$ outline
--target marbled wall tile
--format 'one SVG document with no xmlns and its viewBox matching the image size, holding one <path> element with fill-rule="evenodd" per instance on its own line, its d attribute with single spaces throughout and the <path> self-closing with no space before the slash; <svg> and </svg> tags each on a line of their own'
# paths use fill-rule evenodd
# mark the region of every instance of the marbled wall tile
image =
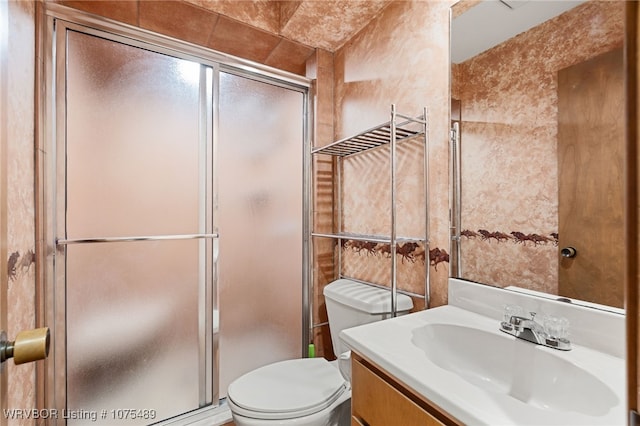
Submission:
<svg viewBox="0 0 640 426">
<path fill-rule="evenodd" d="M 283 1 L 278 1 L 279 5 L 279 11 L 280 15 L 278 28 L 281 29 L 293 16 L 298 8 L 303 2 L 302 1 L 288 0 Z"/>
<path fill-rule="evenodd" d="M 342 231 L 362 234 L 389 235 L 391 227 L 390 204 L 391 197 L 389 168 L 389 150 L 386 146 L 374 151 L 350 157 L 342 161 L 342 185 L 340 197 L 342 197 Z"/>
<path fill-rule="evenodd" d="M 452 13 L 452 18 L 456 18 L 468 10 L 482 1 L 483 0 L 460 0 L 451 7 Z"/>
<path fill-rule="evenodd" d="M 138 25 L 138 0 L 63 0 L 55 0 L 53 1 L 76 9 L 81 10 L 118 21 L 133 25 Z"/>
<path fill-rule="evenodd" d="M 209 41 L 207 47 L 234 55 L 262 63 L 269 57 L 269 55 L 276 47 L 280 41 L 280 37 L 231 19 L 224 16 L 220 16 Z"/>
<path fill-rule="evenodd" d="M 252 26 L 274 34 L 278 34 L 280 26 L 280 1 L 264 0 L 245 1 L 231 0 L 183 0 L 186 2 L 194 4 L 211 11 L 224 15 Z"/>
<path fill-rule="evenodd" d="M 463 237 L 461 247 L 462 267 L 465 278 L 477 282 L 490 283 L 502 287 L 513 285 L 523 287 L 522 282 L 527 283 L 526 288 L 552 294 L 557 294 L 557 247 L 552 244 L 535 245 L 531 242 L 518 244 L 511 242 L 498 242 L 494 240 L 487 241 L 480 238 L 467 239 Z M 494 267 L 499 262 L 500 268 Z M 505 258 L 510 260 L 505 262 Z"/>
<path fill-rule="evenodd" d="M 333 102 L 332 79 L 333 55 L 321 49 L 316 49 L 314 53 L 307 61 L 308 77 L 316 79 L 312 87 L 315 115 L 313 146 L 323 146 L 333 141 Z M 335 204 L 334 173 L 334 160 L 332 156 L 317 155 L 312 158 L 313 163 L 314 177 L 313 227 L 312 231 L 322 233 L 335 233 L 334 208 Z M 325 286 L 336 278 L 335 248 L 337 243 L 335 239 L 319 238 L 313 238 L 313 279 L 312 283 L 313 303 L 313 324 L 320 324 L 328 321 L 323 291 Z M 328 325 L 320 328 L 314 328 L 314 340 L 317 356 L 324 356 L 331 359 L 333 355 Z"/>
<path fill-rule="evenodd" d="M 324 84 L 316 84 L 316 95 L 321 101 L 317 103 L 316 107 L 315 122 L 316 126 L 324 126 L 327 131 L 331 129 L 331 133 L 317 133 L 316 146 L 320 146 L 325 145 L 334 141 L 334 122 L 333 124 L 334 109 L 333 70 L 333 54 L 321 49 L 316 49 L 317 54 L 316 77 L 318 82 L 324 82 Z"/>
<path fill-rule="evenodd" d="M 281 23 L 280 33 L 284 36 L 304 43 L 332 51 L 341 46 L 354 34 L 362 28 L 375 16 L 389 4 L 388 0 L 346 1 L 337 1 L 325 0 L 323 1 L 304 1 L 300 3 L 293 13 L 289 11 L 289 18 Z"/>
<path fill-rule="evenodd" d="M 325 70 L 333 76 L 334 62 L 334 57 L 333 53 L 327 50 L 318 48 L 317 51 L 317 63 L 319 68 Z"/>
<path fill-rule="evenodd" d="M 248 1 L 226 0 L 183 0 L 205 9 L 245 23 L 251 26 L 302 44 L 334 51 L 340 47 L 350 38 L 364 27 L 390 3 L 388 0 L 361 0 L 339 1 L 328 0 L 318 1 L 290 1 L 268 0 Z"/>
<path fill-rule="evenodd" d="M 326 140 L 331 141 L 333 140 L 333 123 L 321 123 L 315 122 L 316 130 L 316 134 L 318 138 L 318 141 Z"/>
<path fill-rule="evenodd" d="M 141 1 L 139 4 L 139 27 L 161 33 L 178 39 L 201 45 L 207 45 L 218 18 L 218 14 L 206 11 L 187 3 L 172 1 Z"/>
<path fill-rule="evenodd" d="M 313 335 L 316 353 L 316 357 L 324 357 L 330 360 L 336 359 L 336 357 L 333 350 L 330 333 L 330 328 L 327 324 L 314 329 Z"/>
<path fill-rule="evenodd" d="M 35 267 L 34 263 L 35 239 L 34 152 L 35 146 L 34 137 L 35 13 L 35 2 L 15 2 L 11 1 L 8 6 L 9 15 L 8 42 L 8 81 L 9 91 L 7 97 L 8 106 L 7 113 L 8 128 L 7 141 L 7 241 L 9 258 L 1 261 L 10 261 L 10 265 L 7 295 L 8 306 L 7 319 L 7 333 L 9 338 L 14 339 L 18 333 L 35 327 Z M 15 366 L 11 360 L 5 365 L 8 381 L 7 408 L 30 409 L 36 408 L 35 395 L 36 386 L 35 375 L 35 366 L 31 364 Z M 32 425 L 34 420 L 10 419 L 8 423 L 12 425 Z"/>
<path fill-rule="evenodd" d="M 347 276 L 385 286 L 391 286 L 391 276 L 390 271 L 392 258 L 389 244 L 381 243 L 373 243 L 348 240 L 341 248 L 343 274 Z M 425 276 L 428 262 L 430 266 L 430 273 L 447 273 L 447 262 L 443 261 L 436 263 L 425 258 L 425 249 L 422 243 L 415 244 L 402 242 L 397 245 L 395 256 L 396 260 L 396 281 L 398 289 L 418 295 L 425 295 Z"/>
<path fill-rule="evenodd" d="M 336 53 L 336 97 L 342 111 L 336 118 L 338 137 L 347 136 L 389 119 L 389 104 L 396 103 L 402 113 L 420 115 L 423 105 L 445 108 L 448 103 L 448 6 L 446 2 L 408 2 L 396 1 L 386 8 L 380 16 Z M 438 121 L 431 119 L 432 125 Z"/>
<path fill-rule="evenodd" d="M 347 247 L 341 248 L 342 252 L 342 271 L 345 276 L 385 286 L 390 286 L 391 278 L 390 270 L 391 266 L 391 257 L 383 253 L 377 254 L 363 252 L 359 252 L 351 247 Z"/>
<path fill-rule="evenodd" d="M 305 75 L 306 71 L 306 60 L 314 53 L 314 49 L 308 46 L 282 38 L 276 46 L 269 54 L 267 58 L 265 59 L 264 64 L 300 75 Z"/>
<path fill-rule="evenodd" d="M 449 7 L 453 2 L 415 2 L 393 1 L 367 26 L 335 53 L 335 116 L 336 138 L 345 137 L 389 120 L 390 104 L 395 103 L 402 114 L 418 116 L 426 105 L 429 111 L 429 188 L 431 195 L 429 202 L 431 245 L 449 251 L 448 147 L 449 63 Z M 388 155 L 373 153 L 370 158 L 354 166 L 352 193 L 345 190 L 345 196 L 353 208 L 347 217 L 354 223 L 362 224 L 364 229 L 357 232 L 389 231 L 388 203 L 379 202 L 369 203 L 362 199 L 375 188 L 371 181 L 377 181 L 380 199 L 388 199 Z M 401 203 L 402 211 L 407 215 L 398 222 L 410 232 L 419 232 L 424 226 L 424 214 L 414 212 L 424 212 L 424 196 L 408 197 Z M 432 266 L 431 293 L 434 306 L 446 303 L 448 263 L 438 264 L 438 272 Z M 407 166 L 398 170 L 398 181 L 409 183 L 409 193 L 416 194 L 422 191 L 418 182 L 422 174 L 409 164 L 417 164 L 410 160 Z M 424 278 L 416 274 L 414 282 L 409 284 L 410 289 L 423 287 Z M 373 271 L 372 275 L 383 277 L 384 271 Z M 364 184 L 359 190 L 356 184 L 358 180 Z"/>
</svg>

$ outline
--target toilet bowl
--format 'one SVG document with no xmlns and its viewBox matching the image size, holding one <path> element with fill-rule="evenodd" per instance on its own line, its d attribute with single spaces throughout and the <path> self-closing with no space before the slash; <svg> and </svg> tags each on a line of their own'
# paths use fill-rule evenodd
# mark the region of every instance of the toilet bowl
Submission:
<svg viewBox="0 0 640 426">
<path fill-rule="evenodd" d="M 351 389 L 349 381 L 351 376 L 350 353 L 338 338 L 339 332 L 347 328 L 385 319 L 390 317 L 390 291 L 345 279 L 340 279 L 326 286 L 324 291 L 334 351 L 341 354 L 336 361 L 330 362 L 323 358 L 308 358 L 288 360 L 270 364 L 247 373 L 231 383 L 227 393 L 227 401 L 232 413 L 234 423 L 238 426 L 270 426 L 274 425 L 319 426 L 350 426 L 350 409 Z M 407 314 L 413 306 L 410 297 L 400 294 L 397 299 L 398 314 Z"/>
</svg>

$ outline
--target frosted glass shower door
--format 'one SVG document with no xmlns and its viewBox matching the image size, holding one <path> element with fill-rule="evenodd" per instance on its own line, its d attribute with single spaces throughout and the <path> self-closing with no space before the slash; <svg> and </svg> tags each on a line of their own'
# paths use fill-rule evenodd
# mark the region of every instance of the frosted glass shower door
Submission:
<svg viewBox="0 0 640 426">
<path fill-rule="evenodd" d="M 220 395 L 225 396 L 229 383 L 246 372 L 275 361 L 300 357 L 302 352 L 303 224 L 303 196 L 304 98 L 303 93 L 228 73 L 219 73 L 219 121 L 217 145 L 217 161 L 219 197 L 218 224 L 220 235 L 219 281 L 220 323 Z"/>
<path fill-rule="evenodd" d="M 66 140 L 58 148 L 58 251 L 63 253 L 62 276 L 66 310 L 66 403 L 69 413 L 96 413 L 97 418 L 68 418 L 68 424 L 134 425 L 154 423 L 211 404 L 216 395 L 213 374 L 213 351 L 211 318 L 214 306 L 212 283 L 213 234 L 211 157 L 213 70 L 205 65 L 84 33 L 69 30 L 60 37 L 66 37 L 66 64 L 59 63 L 59 72 L 66 72 Z"/>
</svg>

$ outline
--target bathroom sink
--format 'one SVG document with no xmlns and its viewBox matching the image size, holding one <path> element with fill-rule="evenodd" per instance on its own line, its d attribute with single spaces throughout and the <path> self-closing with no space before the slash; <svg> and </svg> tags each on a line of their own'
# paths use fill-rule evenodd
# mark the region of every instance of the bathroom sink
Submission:
<svg viewBox="0 0 640 426">
<path fill-rule="evenodd" d="M 344 344 L 411 390 L 463 424 L 477 425 L 558 426 L 624 426 L 627 422 L 624 347 L 624 316 L 517 293 L 460 280 L 449 279 L 449 304 L 375 323 L 343 330 L 341 336 Z M 503 307 L 509 305 L 523 306 L 526 312 L 537 312 L 543 315 L 567 318 L 571 326 L 568 337 L 571 341 L 571 350 L 558 350 L 521 339 L 500 330 L 504 315 Z"/>
<path fill-rule="evenodd" d="M 615 393 L 604 383 L 590 372 L 568 360 L 567 353 L 536 345 L 499 332 L 486 331 L 469 326 L 443 323 L 431 323 L 412 330 L 412 343 L 426 354 L 427 359 L 437 366 L 458 376 L 467 382 L 490 393 L 504 395 L 539 409 L 560 412 L 574 412 L 592 416 L 602 416 L 620 403 Z"/>
</svg>

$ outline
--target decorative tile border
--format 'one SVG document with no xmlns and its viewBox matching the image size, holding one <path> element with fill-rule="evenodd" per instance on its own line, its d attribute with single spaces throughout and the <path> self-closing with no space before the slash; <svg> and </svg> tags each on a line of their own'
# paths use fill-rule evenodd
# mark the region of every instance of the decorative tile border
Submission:
<svg viewBox="0 0 640 426">
<path fill-rule="evenodd" d="M 390 244 L 386 243 L 381 243 L 343 239 L 341 245 L 343 250 L 349 249 L 358 254 L 358 255 L 391 257 L 391 251 Z M 396 255 L 400 255 L 402 263 L 406 262 L 414 263 L 419 259 L 423 265 L 425 262 L 425 250 L 423 244 L 414 242 L 407 242 L 396 246 Z M 445 249 L 436 248 L 429 250 L 429 262 L 437 271 L 437 265 L 443 262 L 449 262 L 449 255 Z"/>
<path fill-rule="evenodd" d="M 530 242 L 534 246 L 552 244 L 558 247 L 558 233 L 540 234 L 533 233 L 527 234 L 517 231 L 513 231 L 507 234 L 503 232 L 497 231 L 492 232 L 482 229 L 475 231 L 466 229 L 461 232 L 461 237 L 465 237 L 471 239 L 479 239 L 490 242 L 493 238 L 497 243 L 505 242 L 509 242 L 526 245 Z"/>
<path fill-rule="evenodd" d="M 28 250 L 25 254 L 21 256 L 20 252 L 16 251 L 11 253 L 7 261 L 7 265 L 8 277 L 10 281 L 15 281 L 17 277 L 19 272 L 28 272 L 31 265 L 35 263 L 35 254 L 33 250 Z"/>
</svg>

